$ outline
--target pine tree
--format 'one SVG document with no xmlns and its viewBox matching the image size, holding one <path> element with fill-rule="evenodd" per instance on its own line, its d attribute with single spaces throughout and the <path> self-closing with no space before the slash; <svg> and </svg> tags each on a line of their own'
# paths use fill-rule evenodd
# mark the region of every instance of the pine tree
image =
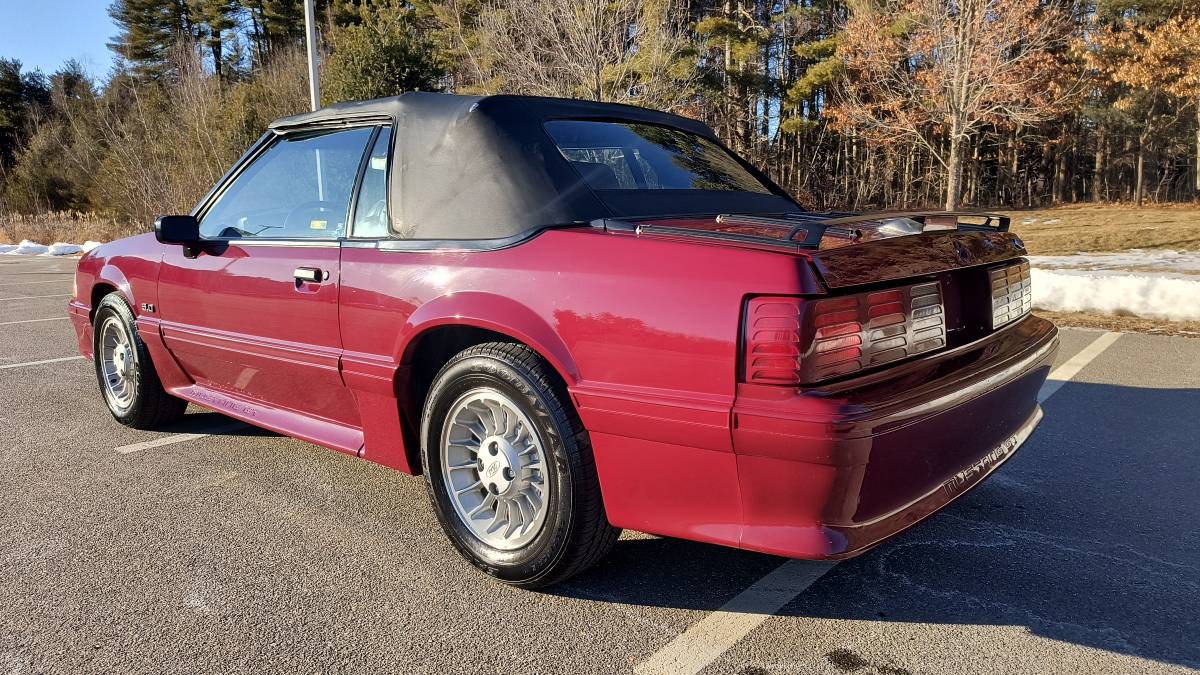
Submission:
<svg viewBox="0 0 1200 675">
<path fill-rule="evenodd" d="M 17 144 L 28 117 L 28 107 L 25 102 L 21 72 L 21 64 L 18 60 L 0 59 L 0 167 L 9 166 L 15 154 Z"/>
<path fill-rule="evenodd" d="M 225 45 L 228 38 L 227 33 L 237 26 L 235 15 L 238 9 L 237 0 L 190 0 L 190 13 L 196 24 L 196 29 L 203 43 L 210 51 L 215 75 L 221 80 L 226 66 L 225 55 Z"/>
<path fill-rule="evenodd" d="M 193 37 L 191 11 L 186 0 L 116 0 L 109 8 L 109 13 L 119 29 L 118 35 L 108 45 L 129 68 L 136 78 L 146 80 L 157 80 L 170 73 L 172 52 L 181 40 Z"/>
</svg>

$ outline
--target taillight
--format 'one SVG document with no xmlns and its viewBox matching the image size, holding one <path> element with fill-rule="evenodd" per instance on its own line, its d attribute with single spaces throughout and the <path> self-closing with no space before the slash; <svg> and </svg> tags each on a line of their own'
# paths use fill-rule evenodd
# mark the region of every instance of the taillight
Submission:
<svg viewBox="0 0 1200 675">
<path fill-rule="evenodd" d="M 943 303 L 939 283 L 926 283 L 829 299 L 815 300 L 781 297 L 758 297 L 749 301 L 744 348 L 744 380 L 753 383 L 791 385 L 808 384 L 878 366 L 944 347 L 946 343 L 946 328 Z"/>
<path fill-rule="evenodd" d="M 767 384 L 798 384 L 798 368 L 800 353 L 800 314 L 802 301 L 796 298 L 776 297 L 761 297 L 750 300 L 744 341 L 745 359 L 745 381 Z"/>
<path fill-rule="evenodd" d="M 1032 307 L 1032 298 L 1029 263 L 1024 261 L 1017 264 L 990 270 L 989 275 L 992 309 L 992 328 L 996 329 L 1017 320 L 1030 312 Z"/>
</svg>

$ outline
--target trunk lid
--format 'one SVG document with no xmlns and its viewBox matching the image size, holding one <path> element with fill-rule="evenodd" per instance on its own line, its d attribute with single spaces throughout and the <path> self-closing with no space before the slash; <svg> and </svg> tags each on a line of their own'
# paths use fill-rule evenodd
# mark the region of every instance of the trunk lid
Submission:
<svg viewBox="0 0 1200 675">
<path fill-rule="evenodd" d="M 954 231 L 936 231 L 879 240 L 816 252 L 811 256 L 813 264 L 829 289 L 833 290 L 867 284 L 940 274 L 958 269 L 987 265 L 1021 257 L 1026 253 L 1022 241 L 1010 232 Z"/>
<path fill-rule="evenodd" d="M 814 280 L 812 297 L 773 299 L 746 288 L 750 298 L 748 324 L 757 328 L 748 334 L 746 373 L 774 371 L 761 364 L 780 364 L 802 384 L 889 366 L 922 354 L 973 342 L 1024 316 L 1032 306 L 1024 243 L 1007 229 L 1008 218 L 985 214 L 890 214 L 859 216 L 794 214 L 776 217 L 729 215 L 616 222 L 616 227 L 645 236 L 705 241 L 714 245 L 771 250 L 801 258 Z M 780 333 L 759 328 L 790 325 L 787 344 L 774 344 Z M 794 352 L 799 357 L 796 371 L 790 370 L 790 355 L 781 359 L 771 355 Z M 771 345 L 753 342 L 759 334 Z"/>
<path fill-rule="evenodd" d="M 788 214 L 770 217 L 727 214 L 711 217 L 696 217 L 627 221 L 603 221 L 606 229 L 635 231 L 640 235 L 703 240 L 735 247 L 776 250 L 808 258 L 830 291 L 853 287 L 942 274 L 958 269 L 999 263 L 1026 255 L 1022 240 L 1008 231 L 1008 217 L 991 214 L 933 212 L 929 213 L 895 213 L 868 215 L 824 214 Z"/>
</svg>

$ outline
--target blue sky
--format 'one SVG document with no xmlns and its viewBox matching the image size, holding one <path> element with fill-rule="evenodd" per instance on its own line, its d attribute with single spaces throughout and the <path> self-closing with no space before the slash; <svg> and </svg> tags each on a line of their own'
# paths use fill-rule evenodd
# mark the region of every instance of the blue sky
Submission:
<svg viewBox="0 0 1200 675">
<path fill-rule="evenodd" d="M 95 76 L 103 77 L 111 69 L 112 53 L 105 44 L 117 31 L 106 11 L 111 0 L 0 0 L 0 57 L 20 59 L 24 70 L 39 68 L 49 75 L 68 59 L 76 58 Z"/>
</svg>

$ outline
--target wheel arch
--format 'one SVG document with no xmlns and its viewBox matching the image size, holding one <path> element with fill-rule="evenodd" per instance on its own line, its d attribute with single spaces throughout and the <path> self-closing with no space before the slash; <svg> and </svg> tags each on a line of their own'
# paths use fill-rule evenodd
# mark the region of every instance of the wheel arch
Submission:
<svg viewBox="0 0 1200 675">
<path fill-rule="evenodd" d="M 438 372 L 455 355 L 473 346 L 490 342 L 511 342 L 525 345 L 544 360 L 558 376 L 565 390 L 580 379 L 575 362 L 562 339 L 545 320 L 527 307 L 509 298 L 485 293 L 460 293 L 424 304 L 410 319 L 405 339 L 398 350 L 400 367 L 396 386 L 404 423 L 405 449 L 410 468 L 420 467 L 420 418 L 428 391 Z"/>
<path fill-rule="evenodd" d="M 104 281 L 97 281 L 92 287 L 90 295 L 89 318 L 94 321 L 96 309 L 104 297 L 112 293 L 120 293 L 119 289 L 111 283 Z"/>
<path fill-rule="evenodd" d="M 104 296 L 114 292 L 119 293 L 129 306 L 135 317 L 138 313 L 132 292 L 132 286 L 122 271 L 117 267 L 111 264 L 105 264 L 95 278 L 90 293 L 89 319 L 94 320 L 97 306 Z"/>
</svg>

